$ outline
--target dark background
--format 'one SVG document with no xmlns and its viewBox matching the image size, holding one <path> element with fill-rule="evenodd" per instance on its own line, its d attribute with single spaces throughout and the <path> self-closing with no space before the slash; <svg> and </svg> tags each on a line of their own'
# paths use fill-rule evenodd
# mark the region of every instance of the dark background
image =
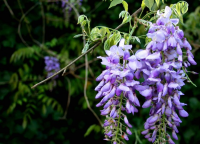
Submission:
<svg viewBox="0 0 200 144">
<path fill-rule="evenodd" d="M 74 12 L 68 9 L 64 10 L 61 6 L 61 2 L 43 2 L 36 0 L 6 0 L 11 9 L 6 8 L 5 1 L 0 1 L 0 12 L 1 16 L 0 23 L 0 99 L 0 143 L 5 144 L 23 144 L 27 143 L 34 144 L 72 144 L 81 143 L 86 144 L 99 143 L 106 143 L 103 139 L 104 137 L 103 132 L 94 116 L 89 110 L 85 101 L 83 92 L 85 72 L 84 63 L 84 58 L 80 59 L 67 70 L 67 75 L 64 77 L 60 76 L 56 79 L 51 80 L 33 89 L 29 88 L 46 77 L 44 56 L 54 56 L 58 57 L 62 68 L 75 58 L 80 55 L 83 47 L 81 38 L 73 39 L 74 35 L 81 33 L 81 29 L 77 22 L 77 18 Z M 184 108 L 189 112 L 189 117 L 180 119 L 184 122 L 179 126 L 179 131 L 177 144 L 200 144 L 200 138 L 199 124 L 200 120 L 200 92 L 199 88 L 200 84 L 200 80 L 199 75 L 195 75 L 189 74 L 192 81 L 198 86 L 197 88 L 188 83 L 184 86 L 182 90 L 185 95 L 181 97 L 181 101 L 189 105 Z M 120 24 L 121 20 L 118 16 L 123 7 L 119 5 L 111 9 L 108 9 L 110 1 L 104 2 L 100 0 L 83 0 L 82 5 L 74 5 L 80 14 L 85 14 L 91 21 L 91 27 L 100 26 L 105 26 L 114 28 Z M 179 25 L 184 31 L 187 38 L 193 47 L 193 51 L 198 65 L 190 68 L 191 71 L 199 72 L 200 68 L 199 64 L 200 62 L 200 13 L 199 0 L 188 1 L 189 5 L 188 13 L 184 15 L 184 25 Z M 94 80 L 101 72 L 105 68 L 95 58 L 100 55 L 105 55 L 102 44 L 87 56 L 90 63 L 89 77 L 87 87 L 87 95 L 92 108 L 103 122 L 104 117 L 100 115 L 100 108 L 94 106 L 100 101 L 95 99 L 96 92 L 93 90 L 98 83 Z M 133 116 L 129 115 L 129 121 L 133 126 L 132 131 L 137 133 L 143 144 L 149 143 L 140 133 L 143 129 L 143 125 L 148 115 L 149 109 L 140 109 L 138 113 Z M 129 4 L 129 12 L 132 13 L 140 7 L 140 2 L 135 0 L 126 0 Z M 145 34 L 144 27 L 140 25 L 134 35 L 140 35 Z M 133 43 L 133 50 L 143 48 L 143 44 Z M 45 40 L 42 44 L 43 34 L 43 19 L 45 22 Z M 179 2 L 175 0 L 169 0 L 165 3 L 168 5 Z M 128 25 L 125 25 L 119 30 L 128 32 Z M 135 137 L 133 133 L 128 143 L 134 143 Z M 22 37 L 29 47 L 25 45 L 19 37 L 20 32 Z M 68 103 L 70 98 L 70 104 L 66 114 L 67 101 Z M 145 102 L 143 98 L 139 97 L 141 103 Z M 37 4 L 28 14 L 25 13 Z M 76 66 L 83 66 L 76 70 Z M 146 7 L 144 14 L 149 10 Z M 41 15 L 44 11 L 44 17 Z M 12 11 L 14 15 L 11 15 Z"/>
</svg>

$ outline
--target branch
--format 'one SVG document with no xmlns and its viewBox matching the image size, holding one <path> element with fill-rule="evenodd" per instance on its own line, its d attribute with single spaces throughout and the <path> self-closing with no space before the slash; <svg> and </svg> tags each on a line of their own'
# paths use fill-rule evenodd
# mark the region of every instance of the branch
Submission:
<svg viewBox="0 0 200 144">
<path fill-rule="evenodd" d="M 13 17 L 15 19 L 18 21 L 19 21 L 19 19 L 15 17 L 15 16 L 11 8 L 7 2 L 8 1 L 4 0 L 4 2 L 10 13 Z"/>
<path fill-rule="evenodd" d="M 27 14 L 34 9 L 39 3 L 37 3 L 29 9 L 25 14 L 23 14 L 23 11 L 22 11 L 22 14 L 23 14 L 22 17 L 20 18 L 19 25 L 18 25 L 18 32 L 20 38 L 24 44 L 28 47 L 30 47 L 23 38 L 21 34 L 21 23 Z M 19 1 L 18 1 L 19 2 Z M 21 10 L 22 10 L 22 9 Z"/>
<path fill-rule="evenodd" d="M 54 77 L 62 72 L 78 60 L 87 54 L 91 51 L 93 50 L 101 44 L 101 40 L 99 41 L 92 47 L 88 50 L 87 51 L 86 53 L 82 54 L 66 66 L 51 76 L 40 82 L 31 87 L 32 88 L 34 88 L 43 83 Z M 136 16 L 142 9 L 140 7 L 137 11 L 132 14 L 132 16 Z M 123 26 L 125 24 L 121 24 L 116 28 L 114 29 L 117 30 Z M 107 38 L 104 38 L 105 41 Z"/>
</svg>

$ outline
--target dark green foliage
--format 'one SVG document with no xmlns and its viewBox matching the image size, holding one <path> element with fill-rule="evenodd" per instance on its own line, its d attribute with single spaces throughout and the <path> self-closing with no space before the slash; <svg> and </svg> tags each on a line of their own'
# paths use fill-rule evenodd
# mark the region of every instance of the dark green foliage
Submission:
<svg viewBox="0 0 200 144">
<path fill-rule="evenodd" d="M 51 80 L 33 89 L 30 87 L 38 82 L 46 78 L 47 74 L 44 69 L 44 56 L 56 56 L 60 61 L 62 68 L 82 53 L 83 46 L 81 37 L 74 39 L 74 36 L 82 33 L 80 26 L 77 23 L 77 18 L 74 12 L 63 11 L 61 7 L 61 3 L 52 3 L 42 2 L 45 18 L 45 40 L 44 42 L 41 7 L 41 3 L 37 0 L 25 1 L 19 0 L 15 1 L 7 0 L 15 16 L 11 15 L 5 5 L 4 1 L 0 1 L 0 10 L 2 18 L 0 20 L 0 36 L 1 40 L 0 49 L 0 65 L 1 69 L 0 74 L 0 143 L 5 144 L 23 144 L 27 143 L 38 144 L 72 144 L 81 143 L 85 144 L 100 143 L 104 143 L 102 130 L 93 114 L 88 110 L 86 101 L 85 101 L 83 92 L 85 72 L 84 63 L 84 57 L 74 64 L 66 71 L 65 77 L 60 76 L 56 79 Z M 185 85 L 183 91 L 185 94 L 182 98 L 182 102 L 188 103 L 186 109 L 190 114 L 188 118 L 182 119 L 183 123 L 179 129 L 179 140 L 176 144 L 200 144 L 200 138 L 199 124 L 200 114 L 200 101 L 199 94 L 200 80 L 199 75 L 194 75 L 190 74 L 189 76 L 193 82 L 197 85 L 197 88 L 190 84 Z M 75 6 L 80 14 L 85 14 L 91 22 L 91 28 L 98 26 L 104 26 L 114 28 L 123 22 L 119 18 L 119 14 L 123 9 L 123 5 L 118 5 L 108 10 L 111 1 L 103 2 L 100 0 L 83 0 L 83 6 Z M 199 72 L 200 68 L 200 54 L 199 50 L 200 46 L 200 9 L 198 6 L 199 0 L 189 1 L 189 12 L 183 16 L 184 25 L 180 25 L 193 48 L 198 65 L 190 68 L 191 71 Z M 102 44 L 92 52 L 88 54 L 90 65 L 89 76 L 87 88 L 87 94 L 91 107 L 101 119 L 99 109 L 94 106 L 99 102 L 94 98 L 97 93 L 93 90 L 97 84 L 94 80 L 104 68 L 100 66 L 100 61 L 96 61 L 96 57 L 100 55 L 105 55 Z M 143 124 L 148 115 L 149 109 L 138 109 L 141 111 L 134 116 L 129 115 L 129 122 L 135 126 L 131 129 L 133 133 L 128 143 L 132 143 L 140 139 L 142 144 L 148 143 L 140 133 L 143 129 Z M 133 47 L 133 51 L 144 47 L 145 40 L 143 38 L 133 37 L 132 41 Z M 129 10 L 130 14 L 140 7 L 141 3 L 135 0 L 127 0 Z M 27 45 L 23 43 L 18 34 L 19 21 L 24 13 L 37 3 L 37 6 L 27 14 L 21 22 L 21 27 L 20 32 Z M 144 26 L 139 26 L 134 35 L 142 35 L 146 33 Z M 109 32 L 107 29 L 99 28 L 101 35 L 100 37 L 93 36 L 92 39 L 94 41 Z M 129 31 L 126 25 L 119 29 L 125 32 Z M 69 107 L 66 114 L 67 101 L 69 97 L 71 98 Z M 168 0 L 166 4 L 176 3 L 178 1 L 172 0 Z M 119 42 L 109 41 L 108 45 Z M 140 101 L 144 103 L 144 98 L 140 96 Z M 122 37 L 117 32 L 116 37 Z M 82 68 L 76 69 L 79 65 Z M 149 9 L 145 9 L 144 13 Z M 21 2 L 21 7 L 18 3 Z"/>
</svg>

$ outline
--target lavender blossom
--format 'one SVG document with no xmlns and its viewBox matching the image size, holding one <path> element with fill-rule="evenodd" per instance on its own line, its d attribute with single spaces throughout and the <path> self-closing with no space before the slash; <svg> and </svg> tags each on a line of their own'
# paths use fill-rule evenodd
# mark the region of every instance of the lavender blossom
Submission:
<svg viewBox="0 0 200 144">
<path fill-rule="evenodd" d="M 46 56 L 44 57 L 45 61 L 45 66 L 46 64 L 45 69 L 47 72 L 47 77 L 50 77 L 51 76 L 56 72 L 60 70 L 60 65 L 58 59 L 54 57 Z"/>
</svg>

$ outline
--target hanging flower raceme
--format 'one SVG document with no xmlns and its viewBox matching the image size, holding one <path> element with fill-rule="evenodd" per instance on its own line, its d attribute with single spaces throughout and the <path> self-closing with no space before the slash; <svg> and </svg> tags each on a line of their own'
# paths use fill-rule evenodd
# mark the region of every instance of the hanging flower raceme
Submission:
<svg viewBox="0 0 200 144">
<path fill-rule="evenodd" d="M 55 57 L 46 56 L 44 57 L 45 61 L 45 65 L 46 63 L 45 69 L 47 72 L 47 77 L 50 77 L 51 76 L 56 72 L 60 70 L 60 65 L 58 59 Z"/>
<path fill-rule="evenodd" d="M 161 14 L 158 12 L 159 17 L 155 24 L 151 24 L 147 37 L 153 40 L 147 45 L 146 50 L 142 50 L 137 53 L 136 54 L 137 59 L 140 59 L 142 63 L 142 69 L 139 70 L 138 75 L 142 73 L 145 80 L 142 85 L 137 87 L 137 90 L 146 98 L 146 102 L 141 107 L 146 108 L 151 107 L 150 112 L 150 117 L 146 121 L 144 125 L 145 130 L 142 133 L 150 142 L 159 144 L 168 141 L 169 144 L 174 144 L 174 143 L 167 131 L 167 125 L 172 131 L 172 137 L 176 140 L 178 139 L 177 135 L 178 131 L 177 126 L 179 126 L 182 121 L 179 116 L 183 117 L 187 117 L 188 114 L 183 108 L 186 104 L 180 102 L 180 97 L 185 94 L 180 91 L 182 86 L 185 85 L 184 80 L 188 79 L 187 78 L 184 72 L 188 66 L 192 65 L 196 65 L 193 54 L 191 52 L 192 48 L 184 36 L 183 30 L 182 32 L 177 25 L 179 21 L 178 19 L 170 19 L 172 12 L 168 5 L 165 9 L 165 13 Z M 183 56 L 187 56 L 187 60 L 183 60 Z M 177 111 L 179 115 L 178 117 Z"/>
<path fill-rule="evenodd" d="M 121 143 L 121 139 L 129 140 L 128 135 L 131 135 L 132 133 L 129 128 L 132 128 L 132 126 L 129 122 L 125 113 L 124 112 L 133 114 L 138 111 L 136 106 L 140 106 L 139 101 L 135 93 L 135 87 L 140 83 L 134 80 L 135 71 L 143 65 L 139 62 L 134 55 L 130 57 L 130 53 L 129 50 L 133 47 L 130 45 L 124 45 L 124 38 L 120 42 L 119 46 L 113 45 L 110 50 L 106 50 L 107 57 L 97 57 L 102 59 L 102 64 L 106 66 L 106 70 L 103 71 L 95 80 L 100 81 L 99 85 L 94 89 L 98 92 L 95 99 L 102 98 L 100 102 L 96 106 L 98 107 L 103 106 L 103 110 L 101 110 L 101 115 L 107 116 L 105 122 L 103 126 L 105 130 L 105 139 L 114 142 L 112 144 Z M 126 126 L 121 123 L 122 118 Z M 125 105 L 122 104 L 125 103 Z"/>
</svg>

